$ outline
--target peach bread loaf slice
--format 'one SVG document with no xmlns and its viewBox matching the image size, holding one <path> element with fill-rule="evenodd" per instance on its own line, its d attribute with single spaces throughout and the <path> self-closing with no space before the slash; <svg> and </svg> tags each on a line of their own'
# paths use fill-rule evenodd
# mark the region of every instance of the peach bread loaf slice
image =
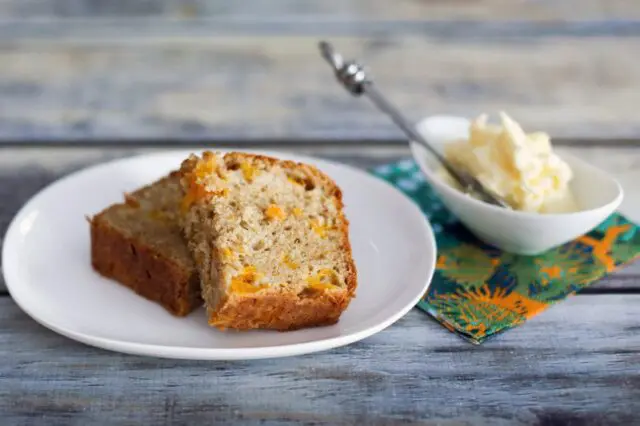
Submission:
<svg viewBox="0 0 640 426">
<path fill-rule="evenodd" d="M 200 274 L 203 298 L 207 309 L 209 324 L 218 328 L 290 330 L 336 323 L 355 295 L 357 276 L 348 235 L 348 222 L 343 212 L 342 195 L 337 185 L 327 176 L 312 166 L 268 157 L 237 152 L 224 154 L 204 152 L 201 157 L 193 155 L 182 163 L 182 183 L 186 193 L 183 204 L 182 224 L 186 240 Z"/>
<path fill-rule="evenodd" d="M 125 202 L 112 205 L 90 219 L 91 249 L 91 260 L 93 268 L 102 275 L 118 282 L 145 298 L 158 303 L 173 315 L 184 316 L 204 305 L 200 293 L 200 284 L 198 275 L 190 254 L 183 239 L 178 217 L 184 192 L 180 184 L 180 173 L 174 172 L 169 175 L 153 183 L 125 196 Z"/>
</svg>

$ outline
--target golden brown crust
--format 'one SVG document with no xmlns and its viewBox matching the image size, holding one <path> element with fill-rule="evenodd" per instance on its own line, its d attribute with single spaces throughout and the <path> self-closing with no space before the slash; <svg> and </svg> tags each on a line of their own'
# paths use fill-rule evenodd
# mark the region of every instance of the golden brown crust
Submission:
<svg viewBox="0 0 640 426">
<path fill-rule="evenodd" d="M 209 324 L 221 329 L 230 328 L 240 330 L 246 330 L 260 328 L 287 331 L 310 327 L 335 324 L 350 302 L 350 298 L 347 291 L 326 291 L 308 295 L 282 294 L 230 295 L 217 311 L 209 311 Z"/>
<path fill-rule="evenodd" d="M 91 262 L 94 270 L 107 278 L 112 279 L 129 288 L 141 296 L 159 304 L 174 316 L 185 316 L 203 305 L 198 274 L 193 267 L 189 268 L 175 261 L 157 248 L 149 245 L 113 226 L 107 218 L 108 213 L 116 209 L 136 207 L 138 203 L 134 195 L 148 189 L 151 184 L 130 195 L 125 195 L 125 203 L 110 206 L 89 220 L 91 241 Z M 153 184 L 162 184 L 167 177 Z"/>
<path fill-rule="evenodd" d="M 313 166 L 261 155 L 236 152 L 229 152 L 223 158 L 228 167 L 234 162 L 250 159 L 263 162 L 271 166 L 277 164 L 292 171 L 302 169 L 310 175 L 323 187 L 323 191 L 335 199 L 340 216 L 341 247 L 347 261 L 346 287 L 341 289 L 307 292 L 296 294 L 292 292 L 281 292 L 275 293 L 268 291 L 252 294 L 232 294 L 221 297 L 216 306 L 207 306 L 209 324 L 221 329 L 231 328 L 240 330 L 259 329 L 273 329 L 283 331 L 336 323 L 355 295 L 357 284 L 357 271 L 352 255 L 352 250 L 349 239 L 349 223 L 343 212 L 342 191 L 332 179 Z M 197 162 L 197 158 L 192 157 L 182 162 L 181 173 L 185 176 L 191 173 Z M 212 261 L 214 268 L 218 271 L 217 275 L 221 276 L 221 266 L 215 254 L 211 260 L 200 259 L 200 261 Z M 206 215 L 205 211 L 198 212 L 193 211 L 194 214 Z M 191 248 L 198 244 L 189 244 Z M 194 210 L 200 210 L 195 205 Z"/>
</svg>

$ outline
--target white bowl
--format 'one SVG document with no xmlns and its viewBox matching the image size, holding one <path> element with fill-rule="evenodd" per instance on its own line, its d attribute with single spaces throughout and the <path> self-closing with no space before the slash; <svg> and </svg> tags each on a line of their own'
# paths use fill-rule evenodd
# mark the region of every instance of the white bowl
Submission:
<svg viewBox="0 0 640 426">
<path fill-rule="evenodd" d="M 607 173 L 575 157 L 562 154 L 562 159 L 568 163 L 574 174 L 570 187 L 581 211 L 571 213 L 543 214 L 516 211 L 494 206 L 471 197 L 448 185 L 436 172 L 440 167 L 437 161 L 426 149 L 416 142 L 411 141 L 411 149 L 414 157 L 429 183 L 452 213 L 477 237 L 487 243 L 508 252 L 526 255 L 535 255 L 568 242 L 588 232 L 598 225 L 617 209 L 623 198 L 623 191 L 619 183 Z M 417 124 L 416 129 L 432 146 L 441 152 L 444 145 L 450 141 L 468 137 L 469 120 L 460 117 L 446 116 L 432 116 L 424 119 Z"/>
</svg>

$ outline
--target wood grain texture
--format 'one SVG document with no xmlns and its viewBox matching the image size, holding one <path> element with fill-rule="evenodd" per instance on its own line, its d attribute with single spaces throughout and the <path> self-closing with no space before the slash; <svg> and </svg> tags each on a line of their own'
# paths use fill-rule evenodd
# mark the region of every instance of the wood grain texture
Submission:
<svg viewBox="0 0 640 426">
<path fill-rule="evenodd" d="M 3 238 L 9 223 L 20 207 L 38 191 L 57 179 L 79 169 L 113 159 L 166 150 L 169 148 L 146 148 L 142 147 L 122 148 L 105 147 L 83 148 L 43 147 L 33 148 L 20 147 L 16 148 L 0 147 L 0 197 L 3 201 L 0 205 L 0 238 Z M 562 147 L 561 149 L 586 160 L 612 173 L 622 184 L 626 192 L 621 211 L 633 220 L 640 223 L 640 189 L 637 184 L 640 177 L 639 148 L 596 147 Z M 364 169 L 371 169 L 375 166 L 411 157 L 407 146 L 382 147 L 373 145 L 365 146 L 316 146 L 294 145 L 287 146 L 273 146 L 276 151 L 291 151 L 332 160 Z M 640 291 L 640 262 L 636 262 L 601 280 L 585 292 L 613 291 Z M 196 151 L 216 147 L 208 144 L 198 147 L 191 147 Z M 0 275 L 0 292 L 5 290 L 4 280 Z"/>
<path fill-rule="evenodd" d="M 557 137 L 633 138 L 640 136 L 640 119 L 635 93 L 640 84 L 640 56 L 629 53 L 640 51 L 640 3 L 627 1 L 581 0 L 578 8 L 573 0 L 551 1 L 464 0 L 460 1 L 297 1 L 287 0 L 250 2 L 200 1 L 116 2 L 20 0 L 4 0 L 0 5 L 0 107 L 0 141 L 48 140 L 152 140 L 158 137 L 189 141 L 234 138 L 265 139 L 299 138 L 383 140 L 400 136 L 397 128 L 365 101 L 352 98 L 334 82 L 329 70 L 319 57 L 315 46 L 320 38 L 330 38 L 348 57 L 355 56 L 368 65 L 382 90 L 413 119 L 436 112 L 467 115 L 508 110 L 528 128 L 547 130 Z"/>
<path fill-rule="evenodd" d="M 546 425 L 550 424 L 603 425 L 634 423 L 640 408 L 640 331 L 636 323 L 640 310 L 640 296 L 576 296 L 519 327 L 477 347 L 464 342 L 415 309 L 387 330 L 358 343 L 321 353 L 284 359 L 238 362 L 190 362 L 121 355 L 79 344 L 48 331 L 23 314 L 8 297 L 0 298 L 0 408 L 4 424 L 72 424 L 85 425 L 102 423 L 151 424 L 245 424 L 288 425 L 292 424 L 441 425 L 485 424 L 490 425 Z"/>
<path fill-rule="evenodd" d="M 353 98 L 340 88 L 316 51 L 318 36 L 282 37 L 257 37 L 237 36 L 178 41 L 143 46 L 117 43 L 110 45 L 57 44 L 45 41 L 32 44 L 0 43 L 0 140 L 139 139 L 167 138 L 193 140 L 229 138 L 264 138 L 383 139 L 400 137 L 400 132 L 364 99 Z M 446 113 L 473 116 L 483 112 L 508 111 L 528 129 L 544 129 L 556 137 L 632 137 L 640 135 L 634 87 L 640 87 L 640 60 L 627 52 L 640 51 L 640 38 L 614 39 L 607 38 L 553 39 L 531 43 L 456 43 L 425 37 L 385 37 L 376 38 L 331 38 L 344 54 L 359 56 L 371 68 L 380 87 L 414 121 L 428 114 Z"/>
</svg>

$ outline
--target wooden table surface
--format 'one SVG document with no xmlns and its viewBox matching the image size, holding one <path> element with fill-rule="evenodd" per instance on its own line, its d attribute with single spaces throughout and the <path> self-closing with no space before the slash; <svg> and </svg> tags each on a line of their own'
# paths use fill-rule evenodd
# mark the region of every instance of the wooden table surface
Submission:
<svg viewBox="0 0 640 426">
<path fill-rule="evenodd" d="M 352 98 L 339 87 L 316 52 L 316 41 L 327 38 L 349 57 L 356 57 L 369 66 L 380 88 L 412 119 L 439 112 L 466 115 L 507 110 L 529 130 L 548 130 L 561 150 L 580 156 L 617 176 L 626 191 L 621 211 L 640 223 L 640 110 L 637 106 L 640 77 L 640 3 L 629 0 L 235 0 L 96 1 L 92 0 L 1 0 L 0 13 L 0 239 L 18 208 L 46 184 L 85 166 L 140 153 L 191 146 L 279 149 L 324 157 L 365 169 L 410 156 L 406 144 L 392 124 L 365 101 Z M 157 359 L 117 354 L 76 343 L 39 326 L 14 304 L 0 276 L 0 425 L 113 424 L 367 424 L 607 425 L 637 423 L 640 406 L 640 263 L 617 272 L 523 325 L 477 347 L 466 343 L 416 309 L 377 335 L 343 348 L 294 358 L 239 362 L 200 362 Z"/>
<path fill-rule="evenodd" d="M 293 424 L 460 424 L 514 425 L 523 424 L 630 424 L 640 411 L 640 265 L 636 264 L 615 273 L 523 325 L 476 347 L 457 337 L 416 309 L 381 333 L 346 347 L 293 358 L 239 362 L 199 362 L 157 359 L 118 354 L 76 343 L 38 325 L 17 307 L 5 290 L 0 297 L 0 424 L 99 424 L 107 418 L 113 423 L 138 424 Z M 55 179 L 92 163 L 167 148 L 67 147 L 0 147 L 0 231 L 2 235 L 12 215 L 31 195 Z M 624 147 L 561 147 L 615 174 L 628 192 L 622 211 L 639 220 L 640 190 L 632 184 L 640 177 L 636 148 Z M 340 146 L 307 144 L 276 148 L 324 157 L 365 169 L 409 156 L 408 149 L 399 145 Z"/>
</svg>

